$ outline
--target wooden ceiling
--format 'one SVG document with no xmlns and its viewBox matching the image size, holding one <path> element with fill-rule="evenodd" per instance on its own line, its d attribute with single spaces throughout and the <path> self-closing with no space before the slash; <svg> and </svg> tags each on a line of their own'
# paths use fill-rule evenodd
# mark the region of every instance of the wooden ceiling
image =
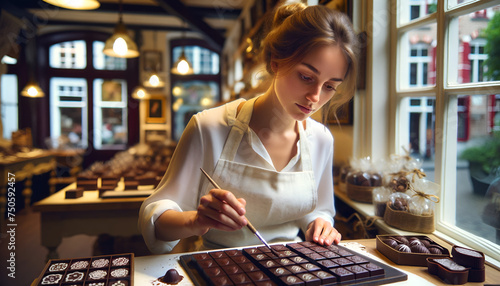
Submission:
<svg viewBox="0 0 500 286">
<path fill-rule="evenodd" d="M 53 6 L 39 0 L 3 0 L 2 9 L 19 18 L 25 22 L 29 22 L 34 25 L 54 25 L 98 27 L 114 27 L 117 23 L 119 11 L 121 9 L 124 22 L 129 30 L 158 30 L 177 31 L 190 30 L 199 32 L 215 47 L 221 49 L 225 40 L 227 31 L 236 24 L 238 18 L 245 4 L 245 0 L 122 0 L 121 5 L 119 0 L 98 0 L 101 5 L 98 9 L 87 11 L 70 10 Z"/>
</svg>

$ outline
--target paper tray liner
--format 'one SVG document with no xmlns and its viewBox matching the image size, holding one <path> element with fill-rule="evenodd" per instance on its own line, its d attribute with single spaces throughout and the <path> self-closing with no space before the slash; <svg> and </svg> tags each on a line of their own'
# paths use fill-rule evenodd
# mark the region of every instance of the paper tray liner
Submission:
<svg viewBox="0 0 500 286">
<path fill-rule="evenodd" d="M 408 278 L 407 274 L 397 269 L 373 259 L 369 257 L 339 245 L 337 245 L 338 248 L 353 253 L 357 256 L 364 258 L 370 263 L 374 264 L 382 268 L 386 272 L 382 275 L 374 276 L 348 281 L 320 284 L 321 285 L 382 285 L 395 282 L 406 281 Z M 212 285 L 197 266 L 193 255 L 181 255 L 179 259 L 181 265 L 192 281 L 197 286 L 207 286 Z M 263 272 L 269 271 L 259 263 L 252 261 L 252 257 L 243 251 L 243 255 L 247 257 L 255 265 Z M 273 282 L 277 285 L 287 285 L 274 277 L 270 277 Z M 213 250 L 206 253 L 220 251 L 222 250 Z M 313 262 L 310 260 L 311 263 L 319 265 L 317 262 Z M 321 270 L 325 270 L 321 265 Z M 297 252 L 300 257 L 302 255 Z M 294 251 L 291 247 L 290 250 Z"/>
</svg>

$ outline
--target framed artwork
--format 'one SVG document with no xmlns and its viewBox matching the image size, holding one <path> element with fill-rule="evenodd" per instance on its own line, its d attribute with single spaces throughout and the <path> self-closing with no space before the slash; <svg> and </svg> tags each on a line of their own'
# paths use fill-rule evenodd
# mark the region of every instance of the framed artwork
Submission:
<svg viewBox="0 0 500 286">
<path fill-rule="evenodd" d="M 122 84 L 119 82 L 107 80 L 103 81 L 102 85 L 101 96 L 101 101 L 106 102 L 118 102 L 122 101 Z"/>
<path fill-rule="evenodd" d="M 157 71 L 161 71 L 163 70 L 162 63 L 162 55 L 161 51 L 153 50 L 147 50 L 142 52 L 143 60 L 143 70 L 145 71 L 149 71 L 153 70 Z"/>
<path fill-rule="evenodd" d="M 147 110 L 146 115 L 146 123 L 165 123 L 166 121 L 166 97 L 164 96 L 151 96 L 151 98 L 150 99 L 146 101 Z"/>
<path fill-rule="evenodd" d="M 343 125 L 352 125 L 353 123 L 353 100 L 350 100 L 350 101 L 337 110 L 337 115 L 338 123 L 335 117 L 331 115 L 329 116 L 327 122 L 332 125 L 336 125 L 337 123 Z"/>
</svg>

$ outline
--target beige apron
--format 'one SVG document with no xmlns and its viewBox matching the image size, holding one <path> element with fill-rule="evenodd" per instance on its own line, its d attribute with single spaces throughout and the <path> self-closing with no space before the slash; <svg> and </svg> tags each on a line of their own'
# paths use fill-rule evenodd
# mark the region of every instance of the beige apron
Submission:
<svg viewBox="0 0 500 286">
<path fill-rule="evenodd" d="M 228 136 L 221 155 L 211 176 L 219 185 L 223 189 L 231 191 L 238 198 L 243 198 L 247 201 L 246 210 L 246 217 L 257 229 L 264 238 L 269 241 L 292 240 L 296 238 L 299 229 L 296 221 L 315 209 L 317 202 L 317 195 L 309 148 L 303 125 L 299 124 L 299 136 L 301 172 L 279 172 L 241 163 L 234 162 L 235 155 L 244 135 L 247 131 L 256 97 L 244 103 Z M 205 248 L 235 247 L 246 245 L 262 244 L 247 228 L 236 231 L 228 232 L 213 229 L 203 236 Z M 202 189 L 207 193 L 212 187 L 206 180 Z"/>
</svg>

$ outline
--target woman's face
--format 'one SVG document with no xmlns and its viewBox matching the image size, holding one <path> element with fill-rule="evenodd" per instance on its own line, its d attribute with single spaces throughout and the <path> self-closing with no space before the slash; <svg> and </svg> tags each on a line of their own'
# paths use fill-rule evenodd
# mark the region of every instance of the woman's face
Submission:
<svg viewBox="0 0 500 286">
<path fill-rule="evenodd" d="M 278 99 L 286 112 L 294 119 L 300 121 L 304 120 L 318 110 L 333 97 L 338 86 L 342 83 L 348 67 L 347 61 L 341 49 L 338 45 L 330 45 L 320 47 L 307 54 L 303 60 L 287 71 L 280 70 L 280 66 L 272 65 L 276 76 L 274 88 Z"/>
</svg>

